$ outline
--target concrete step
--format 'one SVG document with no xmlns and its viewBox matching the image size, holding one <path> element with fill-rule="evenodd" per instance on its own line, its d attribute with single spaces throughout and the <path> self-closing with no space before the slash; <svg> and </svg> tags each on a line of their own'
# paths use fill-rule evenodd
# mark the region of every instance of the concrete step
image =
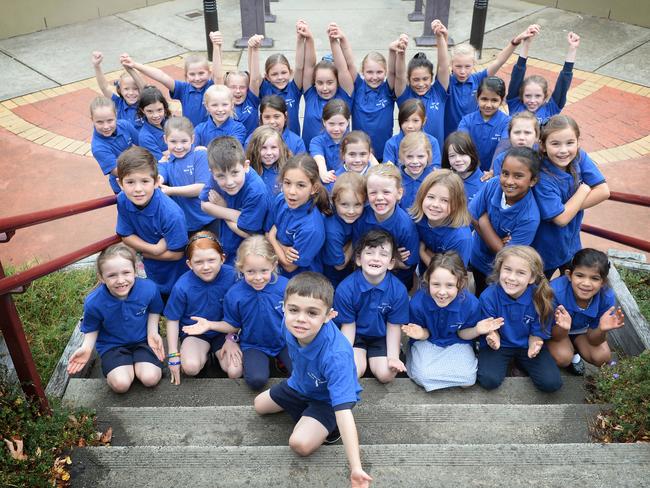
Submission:
<svg viewBox="0 0 650 488">
<path fill-rule="evenodd" d="M 587 486 L 591 488 L 632 487 L 647 487 L 650 464 L 650 444 L 459 445 L 362 445 L 362 464 L 374 480 L 373 487 L 453 486 L 492 487 L 496 486 L 562 488 L 569 486 Z M 308 458 L 300 458 L 284 446 L 262 447 L 108 447 L 78 449 L 73 453 L 72 486 L 80 488 L 137 488 L 172 486 L 180 483 L 184 486 L 255 487 L 273 486 L 290 487 L 339 487 L 348 485 L 349 474 L 343 446 L 325 446 Z"/>
<path fill-rule="evenodd" d="M 595 405 L 470 405 L 459 404 L 437 405 L 376 405 L 360 404 L 353 411 L 362 444 L 489 444 L 512 443 L 576 443 L 589 442 L 588 424 L 600 407 Z M 98 410 L 99 428 L 113 427 L 113 445 L 146 446 L 255 446 L 285 445 L 295 424 L 286 413 L 263 416 L 257 415 L 252 407 L 212 407 L 110 407 Z"/>
<path fill-rule="evenodd" d="M 172 385 L 164 378 L 156 388 L 145 388 L 136 382 L 127 394 L 114 394 L 107 385 L 105 379 L 80 379 L 72 378 L 69 383 L 63 399 L 74 405 L 94 408 L 105 406 L 210 406 L 217 405 L 226 406 L 251 405 L 257 393 L 250 390 L 243 380 L 217 379 L 183 379 L 183 383 L 179 386 Z M 454 388 L 428 393 L 407 378 L 397 378 L 393 383 L 386 385 L 381 384 L 374 379 L 361 379 L 363 403 L 376 405 L 431 404 L 559 404 L 585 403 L 584 379 L 577 377 L 565 377 L 563 387 L 560 391 L 550 394 L 537 391 L 529 378 L 512 377 L 506 379 L 499 389 L 487 391 L 476 385 L 468 389 Z M 269 386 L 281 380 L 277 378 L 272 378 Z"/>
</svg>

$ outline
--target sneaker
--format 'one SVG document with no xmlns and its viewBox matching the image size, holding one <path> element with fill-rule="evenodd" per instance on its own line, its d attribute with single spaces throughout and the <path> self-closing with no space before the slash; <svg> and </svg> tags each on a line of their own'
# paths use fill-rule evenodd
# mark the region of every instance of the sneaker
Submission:
<svg viewBox="0 0 650 488">
<path fill-rule="evenodd" d="M 572 374 L 578 376 L 584 376 L 585 372 L 585 362 L 581 357 L 579 363 L 571 363 L 566 369 Z"/>
<path fill-rule="evenodd" d="M 338 428 L 336 428 L 328 435 L 323 443 L 325 445 L 329 445 L 334 444 L 340 440 L 341 436 L 339 431 Z"/>
</svg>

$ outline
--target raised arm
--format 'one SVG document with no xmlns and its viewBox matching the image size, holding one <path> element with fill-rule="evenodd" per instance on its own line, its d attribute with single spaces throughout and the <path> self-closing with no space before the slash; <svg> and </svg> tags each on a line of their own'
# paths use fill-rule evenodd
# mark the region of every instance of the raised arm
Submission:
<svg viewBox="0 0 650 488">
<path fill-rule="evenodd" d="M 520 45 L 524 40 L 535 35 L 539 32 L 540 26 L 536 24 L 531 24 L 526 30 L 516 36 L 499 52 L 494 60 L 488 65 L 487 70 L 488 76 L 494 76 L 513 53 L 516 47 Z"/>
<path fill-rule="evenodd" d="M 131 58 L 127 53 L 123 53 L 120 57 L 120 62 L 125 70 L 133 79 L 140 92 L 145 88 L 145 82 L 136 69 L 133 68 L 133 63 Z"/>
<path fill-rule="evenodd" d="M 408 84 L 406 64 L 405 57 L 409 39 L 406 34 L 401 34 L 397 46 L 395 53 L 395 68 L 394 91 L 396 97 L 400 97 L 405 90 Z"/>
<path fill-rule="evenodd" d="M 171 92 L 174 90 L 175 82 L 173 78 L 161 70 L 157 68 L 145 65 L 132 61 L 131 67 L 137 70 L 141 73 L 158 82 L 162 84 Z"/>
<path fill-rule="evenodd" d="M 348 95 L 352 95 L 354 87 L 354 79 L 351 75 L 341 46 L 340 40 L 343 35 L 336 23 L 330 23 L 327 31 L 329 39 L 331 51 L 333 56 L 334 63 L 338 73 L 338 82 L 341 87 Z"/>
<path fill-rule="evenodd" d="M 573 68 L 577 52 L 580 42 L 580 37 L 576 34 L 570 31 L 567 36 L 567 41 L 569 45 L 563 68 L 560 72 L 552 95 L 553 99 L 560 109 L 562 109 L 566 103 L 566 97 L 572 81 L 573 73 Z"/>
<path fill-rule="evenodd" d="M 250 81 L 249 82 L 249 88 L 253 94 L 259 97 L 260 86 L 261 86 L 263 79 L 260 69 L 259 52 L 263 35 L 254 35 L 249 38 L 248 43 L 248 68 Z"/>
<path fill-rule="evenodd" d="M 348 70 L 353 81 L 356 80 L 357 74 L 358 74 L 355 61 L 353 52 L 350 44 L 347 37 L 344 32 L 339 30 L 341 35 L 339 38 L 339 42 L 344 55 Z"/>
<path fill-rule="evenodd" d="M 92 61 L 98 86 L 102 93 L 105 97 L 110 99 L 114 93 L 110 86 L 108 81 L 105 76 L 101 67 L 101 63 L 103 60 L 103 54 L 97 50 L 92 53 Z"/>
<path fill-rule="evenodd" d="M 294 81 L 299 89 L 303 89 L 303 84 L 305 61 L 305 39 L 302 35 L 304 21 L 300 20 L 296 24 L 296 53 L 294 71 Z"/>
<path fill-rule="evenodd" d="M 304 39 L 304 59 L 302 83 L 302 89 L 306 91 L 310 87 L 314 84 L 314 70 L 316 63 L 316 53 L 313 35 L 306 22 L 302 21 L 299 28 L 299 33 Z"/>
<path fill-rule="evenodd" d="M 526 71 L 526 65 L 530 44 L 539 31 L 538 29 L 536 34 L 530 36 L 522 41 L 522 47 L 521 52 L 517 61 L 513 67 L 506 97 L 507 100 L 514 100 L 518 98 L 521 85 L 524 79 Z"/>
<path fill-rule="evenodd" d="M 224 84 L 225 75 L 222 68 L 222 54 L 223 36 L 220 31 L 209 32 L 209 37 L 211 41 L 213 48 L 212 73 L 212 79 L 215 84 Z"/>
<path fill-rule="evenodd" d="M 437 79 L 446 91 L 448 89 L 450 76 L 450 62 L 447 43 L 448 33 L 447 28 L 442 24 L 440 20 L 437 19 L 432 22 L 431 26 L 432 30 L 436 37 L 437 51 Z"/>
</svg>

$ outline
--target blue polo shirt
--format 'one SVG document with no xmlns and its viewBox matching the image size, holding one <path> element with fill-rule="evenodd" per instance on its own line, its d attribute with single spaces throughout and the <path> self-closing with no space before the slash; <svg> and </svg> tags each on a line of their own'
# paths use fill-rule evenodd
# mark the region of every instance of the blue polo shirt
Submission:
<svg viewBox="0 0 650 488">
<path fill-rule="evenodd" d="M 513 146 L 509 143 L 507 147 L 506 147 L 500 152 L 493 157 L 492 164 L 493 175 L 497 177 L 500 175 L 503 163 L 508 152 Z M 535 152 L 539 150 L 539 146 L 535 143 L 532 148 Z"/>
<path fill-rule="evenodd" d="M 471 254 L 472 240 L 472 233 L 470 227 L 466 226 L 457 227 L 441 226 L 431 227 L 426 217 L 423 217 L 416 225 L 420 241 L 430 250 L 435 253 L 443 253 L 449 251 L 454 251 L 458 253 L 467 268 Z"/>
<path fill-rule="evenodd" d="M 463 131 L 468 133 L 476 146 L 479 156 L 480 166 L 483 171 L 487 171 L 491 168 L 493 155 L 498 144 L 501 139 L 508 139 L 508 125 L 510 120 L 509 116 L 499 110 L 487 121 L 484 120 L 480 112 L 478 110 L 463 117 L 458 127 L 458 131 Z"/>
<path fill-rule="evenodd" d="M 301 153 L 307 152 L 303 141 L 301 137 L 287 128 L 283 130 L 282 136 L 283 140 L 293 155 Z M 251 137 L 252 139 L 252 134 L 249 134 L 246 139 L 245 144 L 246 149 L 250 143 Z"/>
<path fill-rule="evenodd" d="M 277 164 L 275 164 L 270 167 L 264 166 L 261 177 L 264 182 L 266 186 L 268 195 L 272 198 L 273 197 L 282 191 L 282 185 L 279 179 L 279 174 Z"/>
<path fill-rule="evenodd" d="M 345 261 L 344 246 L 352 240 L 352 225 L 345 222 L 336 213 L 325 218 L 325 243 L 322 249 L 323 273 L 332 283 L 336 287 L 350 272 L 347 267 L 342 270 L 335 269 L 335 266 L 341 266 Z"/>
<path fill-rule="evenodd" d="M 168 147 L 164 140 L 164 129 L 156 127 L 145 120 L 139 133 L 138 145 L 150 151 L 156 160 L 157 161 L 161 159 L 164 151 L 168 150 Z"/>
<path fill-rule="evenodd" d="M 188 241 L 185 217 L 179 206 L 169 197 L 156 188 L 150 202 L 143 208 L 139 208 L 130 201 L 123 192 L 117 196 L 117 209 L 118 213 L 116 231 L 118 235 L 125 237 L 132 235 L 136 235 L 147 243 L 154 244 L 158 243 L 162 237 L 166 240 L 167 250 L 174 251 L 183 250 Z M 144 258 L 143 261 L 147 277 L 157 284 L 162 294 L 169 294 L 175 282 L 187 269 L 184 257 L 176 261 L 164 261 Z"/>
<path fill-rule="evenodd" d="M 469 211 L 473 218 L 478 221 L 483 214 L 487 213 L 496 234 L 501 238 L 509 235 L 511 239 L 507 245 L 531 245 L 537 231 L 540 221 L 540 213 L 532 191 L 528 191 L 524 197 L 513 205 L 507 208 L 502 207 L 503 192 L 498 178 L 491 178 L 469 205 Z M 473 267 L 477 269 L 487 276 L 491 271 L 495 255 L 476 232 L 473 239 L 472 252 L 470 260 Z"/>
<path fill-rule="evenodd" d="M 481 182 L 484 172 L 478 167 L 473 173 L 463 180 L 464 188 L 468 204 L 469 205 L 474 198 L 484 186 L 486 182 L 482 181 Z"/>
<path fill-rule="evenodd" d="M 236 138 L 243 146 L 246 136 L 246 128 L 239 122 L 230 117 L 219 126 L 217 126 L 211 116 L 209 118 L 195 127 L 195 144 L 198 146 L 207 146 L 215 138 L 223 136 L 231 136 Z"/>
<path fill-rule="evenodd" d="M 454 344 L 472 342 L 461 339 L 458 335 L 458 331 L 475 326 L 481 318 L 480 300 L 463 288 L 450 304 L 445 307 L 438 306 L 427 290 L 418 290 L 412 298 L 409 305 L 409 321 L 427 329 L 430 334 L 428 341 L 440 347 L 447 347 Z"/>
<path fill-rule="evenodd" d="M 336 289 L 333 308 L 339 313 L 334 322 L 340 325 L 355 323 L 357 335 L 376 337 L 385 337 L 388 323 L 399 325 L 407 324 L 409 320 L 408 309 L 409 298 L 407 289 L 396 276 L 389 272 L 379 284 L 373 285 L 366 280 L 361 269 L 357 269 L 352 274 L 342 281 Z"/>
<path fill-rule="evenodd" d="M 121 191 L 116 178 L 111 172 L 117 165 L 117 159 L 122 152 L 138 142 L 138 132 L 132 124 L 126 120 L 117 120 L 116 129 L 112 135 L 107 137 L 100 134 L 93 127 L 93 134 L 91 142 L 91 149 L 93 156 L 99 164 L 102 171 L 105 175 L 109 175 L 109 181 L 111 188 L 116 194 Z"/>
<path fill-rule="evenodd" d="M 261 234 L 264 230 L 264 223 L 269 207 L 269 197 L 266 186 L 260 177 L 253 169 L 249 167 L 242 187 L 236 195 L 230 195 L 223 191 L 214 178 L 211 178 L 209 183 L 205 185 L 199 197 L 202 202 L 209 201 L 209 190 L 214 190 L 222 196 L 226 203 L 227 208 L 237 210 L 241 212 L 236 224 L 239 229 L 250 234 Z M 232 231 L 223 219 L 220 223 L 220 240 L 226 255 L 226 263 L 234 264 L 237 250 L 243 238 Z"/>
<path fill-rule="evenodd" d="M 407 173 L 404 166 L 400 164 L 400 170 L 402 178 L 403 196 L 399 203 L 402 208 L 407 211 L 410 209 L 414 202 L 419 188 L 423 181 L 434 169 L 431 165 L 427 166 L 417 178 L 414 178 Z"/>
<path fill-rule="evenodd" d="M 135 282 L 127 297 L 122 300 L 111 295 L 106 286 L 102 284 L 91 292 L 86 298 L 84 305 L 84 313 L 80 327 L 81 332 L 88 333 L 99 331 L 95 347 L 100 356 L 112 348 L 139 343 L 147 341 L 147 322 L 149 314 L 160 314 L 163 309 L 163 303 L 156 285 L 151 281 L 140 278 L 135 278 Z"/>
<path fill-rule="evenodd" d="M 237 277 L 233 267 L 223 264 L 215 279 L 210 282 L 203 281 L 191 270 L 184 273 L 175 284 L 164 310 L 164 314 L 167 319 L 179 321 L 179 335 L 184 338 L 187 334 L 182 331 L 182 326 L 192 325 L 196 322 L 190 317 L 201 317 L 211 321 L 219 321 L 224 319 L 224 297 L 230 288 L 235 284 Z M 221 334 L 216 331 L 209 331 L 203 334 L 208 337 L 213 337 Z"/>
<path fill-rule="evenodd" d="M 267 224 L 267 231 L 275 224 L 277 232 L 275 237 L 282 245 L 294 247 L 299 252 L 299 259 L 293 263 L 299 267 L 294 271 L 289 273 L 282 269 L 282 274 L 287 277 L 293 276 L 303 271 L 311 271 L 322 272 L 321 250 L 325 233 L 324 218 L 320 211 L 313 204 L 311 200 L 296 209 L 289 208 L 285 201 L 284 194 L 280 192 L 272 203 Z"/>
<path fill-rule="evenodd" d="M 496 318 L 500 317 L 504 318 L 504 324 L 499 330 L 501 348 L 528 348 L 528 340 L 531 335 L 546 339 L 550 339 L 551 327 L 551 321 L 543 327 L 535 308 L 533 298 L 536 289 L 536 285 L 529 285 L 527 289 L 519 298 L 515 299 L 506 294 L 502 287 L 498 284 L 492 284 L 482 293 L 479 299 L 481 306 L 481 319 L 491 317 Z M 485 340 L 485 336 L 480 336 L 480 348 L 489 347 Z"/>
<path fill-rule="evenodd" d="M 487 69 L 471 74 L 466 81 L 461 83 L 452 72 L 448 88 L 449 96 L 445 109 L 445 137 L 456 130 L 462 118 L 466 115 L 474 111 L 478 110 L 477 97 L 477 92 L 482 80 L 488 76 Z"/>
<path fill-rule="evenodd" d="M 383 152 L 383 162 L 393 162 L 394 164 L 398 164 L 399 158 L 399 146 L 405 136 L 404 132 L 400 130 L 401 131 L 386 141 Z M 432 166 L 440 169 L 441 163 L 441 153 L 440 146 L 436 138 L 429 134 L 425 133 L 431 145 L 432 153 Z"/>
<path fill-rule="evenodd" d="M 586 308 L 582 308 L 577 304 L 571 283 L 565 274 L 551 281 L 550 285 L 554 293 L 554 309 L 559 305 L 563 305 L 572 319 L 571 328 L 568 334 L 573 335 L 584 334 L 590 329 L 594 329 L 598 328 L 600 319 L 610 308 L 616 305 L 616 298 L 612 289 L 607 286 L 603 286 L 596 295 L 593 296 Z"/>
<path fill-rule="evenodd" d="M 305 107 L 305 111 L 304 115 L 302 137 L 306 147 L 310 148 L 311 140 L 323 131 L 322 116 L 323 110 L 328 101 L 335 99 L 340 99 L 347 103 L 349 107 L 352 107 L 352 98 L 339 86 L 334 96 L 330 99 L 326 100 L 319 96 L 314 85 L 304 93 Z"/>
<path fill-rule="evenodd" d="M 394 92 L 389 86 L 386 80 L 375 89 L 371 88 L 358 73 L 354 85 L 352 112 L 352 125 L 354 130 L 362 130 L 371 137 L 373 153 L 379 158 L 383 151 L 386 142 L 392 135 L 395 98 Z"/>
<path fill-rule="evenodd" d="M 286 346 L 283 329 L 283 307 L 284 291 L 288 281 L 285 277 L 279 276 L 276 280 L 269 283 L 260 291 L 255 290 L 243 279 L 236 283 L 226 294 L 224 304 L 224 321 L 234 327 L 241 329 L 240 336 L 240 343 L 241 350 L 255 349 L 263 352 L 269 356 L 276 357 Z"/>
<path fill-rule="evenodd" d="M 159 163 L 159 173 L 164 177 L 164 184 L 174 187 L 180 187 L 200 183 L 207 184 L 211 179 L 211 174 L 208 166 L 207 155 L 207 151 L 197 150 L 192 150 L 186 154 L 183 158 L 176 158 L 172 153 L 169 157 L 168 163 Z M 193 232 L 201 229 L 213 221 L 214 217 L 203 212 L 201 208 L 201 202 L 198 197 L 193 197 L 171 196 L 183 211 L 185 215 L 187 224 L 188 232 Z"/>
<path fill-rule="evenodd" d="M 324 157 L 326 164 L 328 170 L 338 170 L 341 166 L 342 163 L 340 155 L 340 150 L 341 140 L 336 143 L 326 131 L 316 136 L 310 141 L 309 151 L 312 156 L 320 156 Z"/>
<path fill-rule="evenodd" d="M 309 399 L 330 404 L 334 410 L 346 409 L 360 400 L 359 392 L 363 391 L 358 381 L 352 346 L 339 330 L 332 321 L 327 321 L 322 327 L 312 342 L 302 347 L 284 326 L 285 338 L 293 367 L 291 375 L 287 382 L 288 386 Z"/>
<path fill-rule="evenodd" d="M 349 171 L 345 163 L 342 162 L 341 166 L 335 170 L 335 175 L 337 178 L 341 175 Z M 330 196 L 332 192 L 336 181 L 335 181 L 325 184 L 324 183 L 325 188 Z M 361 172 L 357 173 L 363 176 L 366 174 L 368 170 L 371 166 L 370 161 L 369 161 L 365 168 Z"/>
<path fill-rule="evenodd" d="M 181 101 L 182 108 L 182 115 L 190 119 L 194 127 L 196 127 L 208 118 L 208 114 L 203 103 L 205 91 L 214 84 L 212 79 L 209 79 L 201 89 L 197 89 L 187 82 L 178 80 L 174 80 L 174 88 L 170 92 L 171 98 Z"/>
<path fill-rule="evenodd" d="M 417 95 L 408 85 L 402 94 L 397 99 L 397 103 L 400 107 L 404 101 L 413 98 L 418 98 L 423 102 L 426 112 L 426 121 L 423 130 L 436 138 L 438 142 L 439 148 L 444 147 L 444 119 L 445 107 L 448 96 L 446 91 L 437 78 L 428 91 L 422 96 Z"/>
<path fill-rule="evenodd" d="M 571 163 L 576 173 L 577 182 L 571 174 L 555 166 L 547 159 L 543 160 L 539 180 L 533 190 L 540 212 L 541 222 L 532 245 L 540 254 L 544 262 L 545 271 L 554 269 L 568 262 L 576 252 L 582 248 L 580 237 L 580 228 L 583 217 L 584 211 L 579 211 L 573 219 L 565 226 L 561 227 L 551 221 L 563 212 L 565 203 L 573 196 L 578 185 L 583 182 L 592 187 L 605 182 L 605 178 L 594 163 L 584 151 L 580 150 L 577 158 Z"/>
<path fill-rule="evenodd" d="M 114 103 L 116 107 L 118 120 L 127 120 L 138 130 L 143 126 L 144 118 L 139 115 L 138 110 L 139 112 L 138 102 L 132 105 L 128 104 L 125 99 L 113 92 L 111 99 Z"/>
<path fill-rule="evenodd" d="M 259 111 L 260 99 L 248 89 L 246 97 L 242 103 L 234 106 L 235 110 L 235 119 L 244 125 L 246 132 L 246 137 L 250 136 L 254 130 L 258 127 L 259 121 Z"/>
<path fill-rule="evenodd" d="M 300 134 L 300 120 L 299 115 L 300 101 L 302 94 L 302 90 L 298 88 L 298 87 L 293 79 L 289 82 L 285 88 L 281 90 L 276 87 L 266 79 L 263 79 L 259 91 L 259 98 L 261 99 L 268 95 L 279 95 L 284 99 L 287 106 L 287 110 L 289 117 L 289 121 L 288 128 L 296 134 Z"/>
</svg>

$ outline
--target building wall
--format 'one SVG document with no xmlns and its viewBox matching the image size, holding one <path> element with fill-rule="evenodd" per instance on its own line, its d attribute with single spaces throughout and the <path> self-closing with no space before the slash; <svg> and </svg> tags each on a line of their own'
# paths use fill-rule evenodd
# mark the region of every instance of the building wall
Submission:
<svg viewBox="0 0 650 488">
<path fill-rule="evenodd" d="M 614 1 L 602 0 L 526 0 L 534 3 L 564 10 L 586 14 L 645 27 L 650 27 L 650 1 L 646 0 L 618 0 Z"/>
</svg>

